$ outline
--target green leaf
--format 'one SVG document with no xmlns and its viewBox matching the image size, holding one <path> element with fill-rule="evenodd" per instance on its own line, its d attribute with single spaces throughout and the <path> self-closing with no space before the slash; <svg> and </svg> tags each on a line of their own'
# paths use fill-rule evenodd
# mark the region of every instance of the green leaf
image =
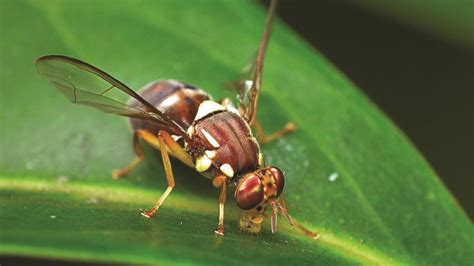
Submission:
<svg viewBox="0 0 474 266">
<path fill-rule="evenodd" d="M 315 240 L 303 236 L 282 221 L 277 234 L 271 234 L 267 220 L 260 236 L 248 235 L 238 230 L 238 209 L 230 192 L 226 206 L 226 236 L 217 239 L 213 232 L 217 223 L 218 192 L 209 181 L 177 161 L 173 161 L 177 186 L 154 219 L 148 220 L 139 216 L 139 209 L 149 208 L 164 190 L 166 184 L 158 153 L 150 148 L 146 149 L 146 160 L 126 178 L 114 182 L 110 176 L 112 170 L 126 165 L 134 156 L 131 145 L 131 135 L 125 119 L 72 105 L 35 72 L 35 58 L 45 54 L 64 54 L 84 60 L 103 69 L 135 89 L 155 79 L 179 79 L 206 89 L 216 98 L 233 97 L 233 93 L 223 89 L 223 84 L 234 79 L 257 49 L 266 11 L 249 1 L 77 1 L 3 1 L 1 12 L 1 74 L 0 243 L 0 254 L 75 260 L 162 264 L 181 263 L 216 264 L 366 264 L 467 265 L 474 261 L 474 241 L 472 224 L 429 166 L 407 139 L 367 98 L 321 55 L 306 44 L 282 23 L 276 21 L 268 52 L 258 117 L 268 132 L 278 130 L 288 121 L 294 122 L 300 130 L 263 147 L 268 162 L 285 170 L 287 179 L 285 192 L 291 214 L 309 228 L 321 232 L 321 239 Z"/>
</svg>

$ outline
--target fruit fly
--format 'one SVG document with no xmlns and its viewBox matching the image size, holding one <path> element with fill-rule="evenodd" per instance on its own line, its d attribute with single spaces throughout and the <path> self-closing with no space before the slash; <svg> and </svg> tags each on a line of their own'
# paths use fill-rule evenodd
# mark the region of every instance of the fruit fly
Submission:
<svg viewBox="0 0 474 266">
<path fill-rule="evenodd" d="M 264 218 L 270 218 L 272 232 L 277 232 L 277 217 L 279 213 L 292 225 L 308 236 L 317 238 L 318 234 L 305 228 L 289 215 L 283 196 L 284 174 L 278 167 L 265 165 L 259 143 L 266 143 L 296 129 L 290 122 L 282 130 L 266 136 L 256 119 L 256 114 L 262 80 L 262 70 L 276 4 L 274 0 L 272 0 L 266 20 L 263 35 L 248 79 L 234 84 L 237 94 L 238 106 L 234 107 L 231 100 L 213 101 L 211 96 L 199 88 L 174 80 L 160 80 L 148 84 L 137 93 L 123 83 L 94 66 L 76 59 L 59 55 L 49 55 L 39 58 L 36 63 L 38 72 L 44 76 L 73 103 L 94 107 L 104 112 L 129 117 L 133 133 L 133 147 L 137 157 L 124 168 L 113 172 L 113 177 L 117 178 L 128 174 L 144 157 L 139 141 L 143 140 L 160 151 L 168 187 L 151 209 L 140 213 L 147 218 L 152 218 L 175 187 L 175 183 L 169 155 L 173 156 L 188 166 L 210 179 L 215 187 L 220 188 L 218 225 L 215 232 L 220 235 L 224 235 L 224 206 L 228 186 L 235 187 L 234 195 L 241 214 L 239 223 L 241 229 L 251 233 L 259 233 Z M 117 94 L 131 98 L 127 103 L 116 99 Z M 250 128 L 254 126 L 258 134 L 256 139 Z"/>
</svg>

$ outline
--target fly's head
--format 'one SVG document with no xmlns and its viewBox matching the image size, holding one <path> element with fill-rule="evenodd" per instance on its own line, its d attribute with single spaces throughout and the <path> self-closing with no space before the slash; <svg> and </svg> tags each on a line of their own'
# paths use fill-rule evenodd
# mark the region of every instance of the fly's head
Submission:
<svg viewBox="0 0 474 266">
<path fill-rule="evenodd" d="M 288 221 L 289 223 L 293 225 L 292 219 L 288 214 L 284 205 L 284 202 L 280 199 L 284 186 L 284 175 L 281 170 L 272 166 L 261 168 L 248 174 L 244 175 L 238 184 L 234 195 L 238 205 L 242 212 L 240 220 L 240 228 L 251 233 L 260 233 L 261 224 L 266 216 L 265 213 L 267 209 L 271 208 L 271 228 L 273 233 L 275 233 L 277 229 L 277 215 L 280 211 Z"/>
</svg>

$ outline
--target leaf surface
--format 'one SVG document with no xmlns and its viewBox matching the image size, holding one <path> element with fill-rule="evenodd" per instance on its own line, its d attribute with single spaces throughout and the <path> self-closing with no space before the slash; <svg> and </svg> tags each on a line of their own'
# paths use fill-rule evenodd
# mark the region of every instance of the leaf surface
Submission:
<svg viewBox="0 0 474 266">
<path fill-rule="evenodd" d="M 177 186 L 154 219 L 148 220 L 139 216 L 139 210 L 149 208 L 165 189 L 166 183 L 158 152 L 146 147 L 146 160 L 126 178 L 115 182 L 110 178 L 111 170 L 125 166 L 134 157 L 131 144 L 131 134 L 125 119 L 74 106 L 36 73 L 34 62 L 40 55 L 63 54 L 81 59 L 102 69 L 136 90 L 148 82 L 158 79 L 178 79 L 205 89 L 217 99 L 235 96 L 222 86 L 237 76 L 256 50 L 263 26 L 265 11 L 252 3 L 240 1 L 56 1 L 3 1 L 1 13 L 1 81 L 0 234 L 0 254 L 93 261 L 163 264 L 179 263 L 226 264 L 361 264 L 465 265 L 474 262 L 474 245 L 472 224 L 420 154 L 386 116 L 321 55 L 280 22 L 276 21 L 268 50 L 258 117 L 267 132 L 278 130 L 288 121 L 296 123 L 298 131 L 263 147 L 267 162 L 283 169 L 287 175 L 285 191 L 291 214 L 306 226 L 321 233 L 321 238 L 316 241 L 300 235 L 282 220 L 277 234 L 272 235 L 267 220 L 260 236 L 248 235 L 238 231 L 238 209 L 230 192 L 226 208 L 226 235 L 219 239 L 214 236 L 218 210 L 218 192 L 209 181 L 177 161 L 173 161 Z"/>
</svg>

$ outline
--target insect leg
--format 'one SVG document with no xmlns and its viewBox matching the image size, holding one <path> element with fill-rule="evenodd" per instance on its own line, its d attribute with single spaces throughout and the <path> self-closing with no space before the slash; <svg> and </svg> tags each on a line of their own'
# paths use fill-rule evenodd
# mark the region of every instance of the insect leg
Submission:
<svg viewBox="0 0 474 266">
<path fill-rule="evenodd" d="M 260 123 L 257 120 L 254 125 L 256 130 L 256 136 L 258 141 L 263 144 L 268 143 L 281 137 L 288 133 L 295 131 L 296 129 L 295 125 L 293 123 L 289 122 L 281 129 L 280 130 L 269 135 L 265 134 L 264 130 Z"/>
<path fill-rule="evenodd" d="M 144 157 L 141 147 L 139 143 L 139 139 L 142 139 L 156 149 L 160 149 L 160 144 L 158 138 L 150 132 L 143 130 L 136 130 L 133 135 L 133 146 L 137 157 L 128 164 L 125 168 L 113 171 L 112 175 L 114 179 L 118 179 L 118 178 L 127 174 L 138 165 L 138 163 L 142 161 Z M 168 152 L 174 157 L 175 157 L 190 167 L 194 168 L 194 165 L 191 156 L 175 141 L 170 137 L 171 141 L 165 141 Z"/>
<path fill-rule="evenodd" d="M 278 203 L 278 207 L 280 211 L 288 222 L 299 230 L 305 235 L 314 239 L 317 239 L 321 236 L 316 232 L 314 232 L 306 228 L 302 225 L 297 222 L 293 217 L 288 214 L 286 202 L 285 201 L 283 195 L 281 195 L 278 200 L 279 204 Z"/>
<path fill-rule="evenodd" d="M 216 234 L 223 235 L 224 233 L 224 206 L 226 198 L 226 192 L 227 180 L 225 176 L 217 176 L 213 181 L 213 185 L 216 187 L 221 187 L 221 191 L 219 197 L 219 217 L 217 229 L 215 231 Z"/>
<path fill-rule="evenodd" d="M 138 130 L 134 132 L 133 137 L 133 147 L 137 157 L 130 162 L 126 167 L 122 169 L 114 170 L 112 174 L 113 179 L 118 179 L 118 178 L 127 174 L 133 169 L 143 160 L 144 156 L 139 141 L 140 138 L 145 140 L 146 141 L 151 144 L 156 143 L 156 146 L 158 142 L 155 136 L 152 134 L 146 131 L 142 130 Z"/>
<path fill-rule="evenodd" d="M 152 218 L 153 216 L 158 210 L 164 201 L 172 191 L 175 185 L 171 164 L 169 157 L 168 152 L 166 148 L 168 143 L 177 143 L 173 139 L 168 133 L 164 131 L 160 131 L 158 134 L 159 147 L 163 147 L 160 150 L 164 167 L 166 178 L 168 183 L 168 187 L 159 199 L 155 204 L 152 209 L 142 212 L 141 215 L 148 218 Z"/>
<path fill-rule="evenodd" d="M 167 132 L 163 131 L 162 130 L 162 134 L 167 136 L 162 140 L 164 140 L 165 146 L 169 153 L 174 157 L 178 159 L 182 162 L 188 166 L 192 168 L 195 168 L 192 157 L 186 152 L 186 150 L 181 147 Z"/>
</svg>

